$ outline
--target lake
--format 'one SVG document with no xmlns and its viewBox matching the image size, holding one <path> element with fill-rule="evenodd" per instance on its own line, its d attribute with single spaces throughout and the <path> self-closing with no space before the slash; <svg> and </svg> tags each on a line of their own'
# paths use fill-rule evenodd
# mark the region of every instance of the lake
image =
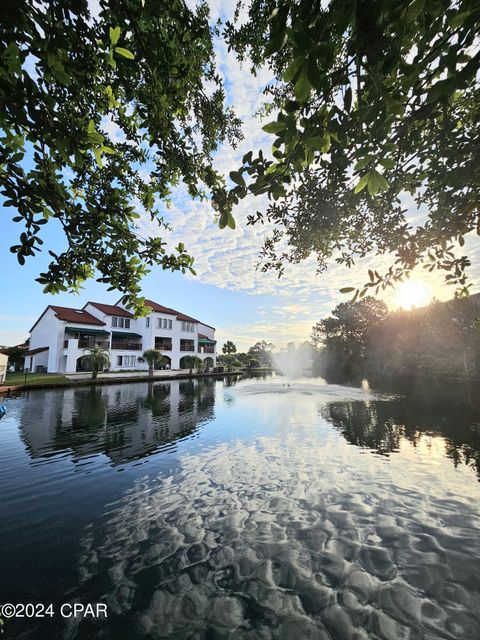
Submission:
<svg viewBox="0 0 480 640">
<path fill-rule="evenodd" d="M 0 474 L 1 508 L 0 547 L 0 603 L 41 603 L 53 606 L 43 618 L 4 619 L 4 638 L 227 640 L 231 639 L 358 640 L 369 639 L 480 639 L 480 411 L 478 391 L 458 384 L 361 382 L 356 385 L 328 384 L 322 379 L 289 380 L 278 377 L 160 382 L 31 391 L 3 400 L 8 412 L 1 420 Z M 72 605 L 106 604 L 108 617 L 68 616 Z"/>
</svg>

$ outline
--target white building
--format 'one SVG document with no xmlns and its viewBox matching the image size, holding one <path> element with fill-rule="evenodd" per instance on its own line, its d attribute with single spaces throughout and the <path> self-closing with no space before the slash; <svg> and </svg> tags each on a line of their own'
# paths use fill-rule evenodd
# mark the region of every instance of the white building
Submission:
<svg viewBox="0 0 480 640">
<path fill-rule="evenodd" d="M 0 383 L 4 383 L 5 381 L 7 370 L 8 360 L 8 356 L 5 354 L 0 352 Z"/>
<path fill-rule="evenodd" d="M 185 356 L 197 356 L 210 366 L 216 365 L 216 352 L 215 329 L 194 318 L 150 300 L 146 300 L 146 305 L 152 309 L 147 317 L 136 318 L 119 303 L 112 305 L 94 302 L 89 302 L 79 309 L 49 305 L 30 330 L 29 350 L 25 358 L 25 366 L 32 372 L 49 372 L 72 373 L 83 370 L 83 357 L 92 347 L 99 346 L 110 352 L 110 370 L 146 370 L 149 366 L 140 359 L 146 349 L 156 349 L 167 358 L 169 369 L 188 368 Z"/>
</svg>

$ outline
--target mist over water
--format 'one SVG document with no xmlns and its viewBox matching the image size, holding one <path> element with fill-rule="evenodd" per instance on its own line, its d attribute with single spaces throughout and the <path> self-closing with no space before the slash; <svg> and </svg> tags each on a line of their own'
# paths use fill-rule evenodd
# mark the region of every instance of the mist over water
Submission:
<svg viewBox="0 0 480 640">
<path fill-rule="evenodd" d="M 290 381 L 292 381 L 299 377 L 312 374 L 312 368 L 313 360 L 311 350 L 302 346 L 283 351 L 272 353 L 272 360 L 276 368 Z"/>
</svg>

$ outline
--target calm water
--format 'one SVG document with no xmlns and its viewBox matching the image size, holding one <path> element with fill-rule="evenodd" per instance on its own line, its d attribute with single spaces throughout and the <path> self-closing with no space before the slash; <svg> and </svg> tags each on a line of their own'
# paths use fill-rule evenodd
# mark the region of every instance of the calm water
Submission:
<svg viewBox="0 0 480 640">
<path fill-rule="evenodd" d="M 0 603 L 53 602 L 56 614 L 41 620 L 6 620 L 4 638 L 225 640 L 229 639 L 426 639 L 480 639 L 480 407 L 473 389 L 423 386 L 377 388 L 329 385 L 320 380 L 303 380 L 291 384 L 279 377 L 264 380 L 163 382 L 32 392 L 5 401 L 8 413 L 0 422 L 0 523 Z M 107 620 L 61 618 L 58 607 L 63 603 L 107 603 Z"/>
</svg>

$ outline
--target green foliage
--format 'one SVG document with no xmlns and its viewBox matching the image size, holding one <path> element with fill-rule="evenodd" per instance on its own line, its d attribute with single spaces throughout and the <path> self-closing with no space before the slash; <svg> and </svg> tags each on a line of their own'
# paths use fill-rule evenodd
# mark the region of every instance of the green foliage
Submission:
<svg viewBox="0 0 480 640">
<path fill-rule="evenodd" d="M 232 341 L 228 341 L 223 345 L 222 350 L 223 354 L 235 354 L 237 350 L 235 345 Z"/>
<path fill-rule="evenodd" d="M 8 357 L 8 366 L 14 366 L 15 371 L 19 371 L 23 368 L 25 355 L 29 348 L 23 348 L 17 345 L 16 346 L 6 347 L 3 351 Z"/>
<path fill-rule="evenodd" d="M 149 365 L 149 375 L 153 376 L 155 366 L 164 366 L 168 363 L 168 359 L 157 350 L 153 349 L 147 349 L 142 356 L 143 360 Z"/>
<path fill-rule="evenodd" d="M 191 370 L 196 369 L 198 373 L 203 372 L 204 364 L 202 359 L 197 356 L 184 356 L 182 359 L 183 363 L 183 367 Z"/>
<path fill-rule="evenodd" d="M 248 351 L 248 357 L 259 361 L 261 366 L 271 366 L 271 358 L 274 345 L 264 340 L 256 342 Z"/>
<path fill-rule="evenodd" d="M 360 366 L 364 363 L 372 335 L 381 322 L 387 317 L 388 309 L 384 302 L 367 295 L 361 300 L 354 303 L 350 302 L 340 304 L 335 307 L 331 316 L 321 320 L 313 327 L 311 339 L 313 344 L 316 348 L 323 347 L 330 366 L 343 373 L 352 373 L 354 369 Z"/>
<path fill-rule="evenodd" d="M 221 357 L 221 362 L 225 365 L 227 366 L 227 371 L 231 371 L 235 368 L 240 367 L 242 364 L 233 353 L 229 354 L 226 354 L 222 356 Z"/>
<path fill-rule="evenodd" d="M 82 357 L 82 362 L 84 369 L 92 371 L 92 379 L 96 379 L 99 372 L 102 371 L 110 366 L 110 359 L 109 352 L 98 346 L 84 351 L 84 355 Z"/>
<path fill-rule="evenodd" d="M 248 53 L 255 69 L 268 64 L 277 82 L 270 84 L 268 111 L 277 117 L 263 127 L 272 137 L 272 159 L 261 152 L 246 154 L 237 172 L 243 179 L 217 199 L 216 206 L 224 219 L 247 193 L 269 196 L 268 210 L 250 215 L 249 224 L 271 222 L 276 226 L 262 248 L 261 268 L 283 271 L 287 261 L 297 262 L 315 254 L 320 272 L 333 259 L 349 267 L 369 252 L 392 254 L 393 265 L 384 273 L 376 273 L 357 293 L 356 297 L 392 285 L 419 264 L 430 270 L 439 269 L 446 273 L 446 280 L 464 294 L 468 292 L 465 269 L 470 265 L 469 257 L 454 254 L 454 246 L 463 247 L 466 233 L 480 233 L 480 209 L 477 201 L 480 185 L 480 142 L 478 124 L 480 113 L 478 32 L 480 28 L 480 6 L 476 0 L 440 0 L 407 2 L 366 0 L 324 3 L 308 0 L 252 0 L 248 22 L 228 24 L 224 34 L 241 59 Z M 405 203 L 416 204 L 424 215 L 424 222 L 414 227 L 407 221 Z"/>
<path fill-rule="evenodd" d="M 64 246 L 46 247 L 52 259 L 47 270 L 37 278 L 47 293 L 78 290 L 84 280 L 92 276 L 125 294 L 124 301 L 139 314 L 145 311 L 139 283 L 151 265 L 158 264 L 164 269 L 194 273 L 193 260 L 183 246 L 170 253 L 160 235 L 167 227 L 157 208 L 161 201 L 167 202 L 172 188 L 183 181 L 192 197 L 203 197 L 218 190 L 225 183 L 212 167 L 212 154 L 225 138 L 234 143 L 239 136 L 238 121 L 224 105 L 224 90 L 215 69 L 212 35 L 205 3 L 191 9 L 181 0 L 166 3 L 155 0 L 122 0 L 101 3 L 99 16 L 91 16 L 88 1 L 40 0 L 36 2 L 7 0 L 2 6 L 2 29 L 0 33 L 0 190 L 6 205 L 15 211 L 14 220 L 22 226 L 18 243 L 11 247 L 20 264 L 43 249 L 44 225 L 58 225 L 64 232 Z M 137 226 L 141 210 L 156 228 L 145 238 Z M 227 215 L 226 224 L 234 227 L 233 217 Z"/>
<path fill-rule="evenodd" d="M 480 312 L 473 299 L 453 299 L 447 303 L 435 302 L 426 307 L 409 311 L 401 310 L 391 314 L 379 327 L 372 338 L 367 364 L 368 369 L 375 373 L 464 378 L 478 378 L 480 374 L 480 335 L 474 327 Z"/>
<path fill-rule="evenodd" d="M 335 308 L 331 316 L 321 320 L 313 327 L 312 341 L 319 350 L 326 374 L 396 375 L 477 378 L 480 374 L 480 335 L 476 328 L 479 311 L 477 298 L 455 299 L 447 303 L 434 302 L 426 307 L 409 311 L 401 310 L 389 314 L 384 303 L 369 296 L 354 303 L 342 303 Z"/>
</svg>

